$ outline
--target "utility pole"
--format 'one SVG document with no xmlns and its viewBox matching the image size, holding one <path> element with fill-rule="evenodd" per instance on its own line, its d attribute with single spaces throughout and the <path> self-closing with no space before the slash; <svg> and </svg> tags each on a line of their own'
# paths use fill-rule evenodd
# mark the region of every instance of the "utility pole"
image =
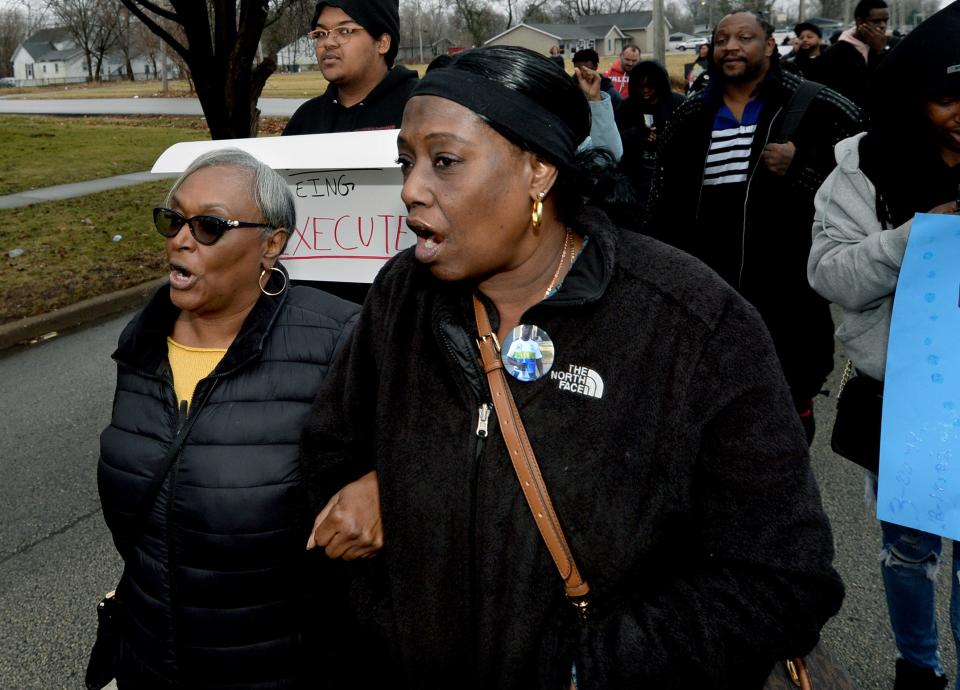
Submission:
<svg viewBox="0 0 960 690">
<path fill-rule="evenodd" d="M 167 59 L 166 52 L 166 41 L 160 40 L 161 56 L 162 90 L 164 96 L 168 95 Z"/>
<path fill-rule="evenodd" d="M 805 0 L 799 0 L 798 17 L 798 21 L 801 22 L 805 21 Z"/>
<path fill-rule="evenodd" d="M 666 65 L 665 54 L 664 15 L 664 0 L 653 0 L 653 23 L 654 59 L 662 65 Z"/>
</svg>

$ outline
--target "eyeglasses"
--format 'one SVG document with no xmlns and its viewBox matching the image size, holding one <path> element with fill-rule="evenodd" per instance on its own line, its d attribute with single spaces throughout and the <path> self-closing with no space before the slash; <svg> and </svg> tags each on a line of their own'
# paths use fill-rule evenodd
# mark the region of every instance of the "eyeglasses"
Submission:
<svg viewBox="0 0 960 690">
<path fill-rule="evenodd" d="M 307 36 L 317 44 L 321 44 L 332 38 L 336 40 L 337 45 L 344 45 L 350 41 L 354 33 L 363 31 L 363 28 L 358 26 L 342 26 L 329 30 L 318 28 L 309 32 Z"/>
<path fill-rule="evenodd" d="M 166 238 L 174 238 L 179 232 L 185 223 L 189 226 L 191 234 L 198 243 L 208 246 L 215 244 L 228 229 L 240 227 L 274 227 L 261 222 L 249 222 L 234 220 L 229 220 L 214 216 L 202 215 L 187 218 L 178 212 L 168 208 L 158 207 L 153 210 L 154 223 L 158 232 Z"/>
</svg>

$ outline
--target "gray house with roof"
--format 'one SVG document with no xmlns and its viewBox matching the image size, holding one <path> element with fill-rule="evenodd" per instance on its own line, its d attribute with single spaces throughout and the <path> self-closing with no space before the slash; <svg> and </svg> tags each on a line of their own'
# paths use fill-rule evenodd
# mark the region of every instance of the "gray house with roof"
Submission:
<svg viewBox="0 0 960 690">
<path fill-rule="evenodd" d="M 653 53 L 653 18 L 651 10 L 634 12 L 600 15 L 581 16 L 576 24 L 549 24 L 521 23 L 486 41 L 484 45 L 519 45 L 547 55 L 552 45 L 560 46 L 562 54 L 569 59 L 578 49 L 593 48 L 601 57 L 617 55 L 627 43 L 637 45 L 643 53 Z M 671 28 L 668 22 L 664 21 L 664 36 L 668 34 Z"/>
</svg>

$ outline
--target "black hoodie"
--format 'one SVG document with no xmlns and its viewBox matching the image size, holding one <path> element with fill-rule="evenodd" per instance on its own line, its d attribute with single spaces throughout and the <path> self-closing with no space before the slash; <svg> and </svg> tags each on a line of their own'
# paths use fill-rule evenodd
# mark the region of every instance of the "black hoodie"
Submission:
<svg viewBox="0 0 960 690">
<path fill-rule="evenodd" d="M 380 83 L 360 102 L 350 107 L 345 107 L 338 102 L 336 86 L 330 85 L 324 94 L 302 104 L 293 115 L 284 130 L 283 135 L 315 134 L 399 128 L 407 99 L 418 80 L 418 73 L 399 65 L 391 69 Z"/>
<path fill-rule="evenodd" d="M 917 212 L 924 212 L 959 196 L 960 166 L 948 167 L 942 158 L 937 141 L 924 112 L 924 102 L 945 95 L 960 97 L 960 4 L 958 0 L 926 20 L 898 44 L 875 73 L 871 88 L 872 97 L 869 106 L 872 129 L 860 144 L 861 168 L 877 188 L 878 219 L 892 226 L 900 225 Z"/>
</svg>

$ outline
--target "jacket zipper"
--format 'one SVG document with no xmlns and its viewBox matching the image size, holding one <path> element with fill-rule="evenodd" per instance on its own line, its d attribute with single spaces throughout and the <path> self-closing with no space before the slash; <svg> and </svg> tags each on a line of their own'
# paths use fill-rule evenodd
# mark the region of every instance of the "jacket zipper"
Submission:
<svg viewBox="0 0 960 690">
<path fill-rule="evenodd" d="M 482 440 L 488 436 L 488 425 L 491 409 L 489 405 L 485 403 L 480 405 L 478 412 L 478 421 L 476 431 L 476 436 Z"/>
<path fill-rule="evenodd" d="M 761 156 L 758 160 L 749 177 L 743 205 L 742 235 L 741 238 L 741 259 L 737 289 L 742 292 L 742 284 L 745 265 L 745 250 L 747 223 L 747 211 L 750 195 L 751 185 L 757 170 L 762 164 L 762 150 L 769 142 L 774 122 L 783 110 L 783 106 L 780 106 L 770 121 L 766 135 L 761 148 Z"/>
<path fill-rule="evenodd" d="M 165 532 L 165 538 L 168 556 L 168 578 L 171 622 L 171 649 L 173 656 L 173 666 L 175 676 L 179 676 L 178 632 L 175 576 L 177 565 L 171 528 L 175 489 L 180 462 L 182 458 L 183 446 L 181 447 L 170 471 L 167 505 Z M 198 407 L 188 405 L 186 401 L 182 401 L 178 411 L 178 417 L 175 436 L 172 441 L 176 442 L 183 430 L 191 411 L 196 415 L 203 409 L 220 377 L 213 377 Z M 167 380 L 168 385 L 172 387 L 172 381 Z M 176 394 L 174 389 L 174 399 Z"/>
<path fill-rule="evenodd" d="M 480 402 L 478 409 L 476 427 L 472 435 L 474 454 L 471 480 L 472 488 L 469 523 L 469 532 L 472 538 L 476 536 L 478 521 L 478 495 L 481 458 L 489 431 L 489 422 L 492 403 L 482 402 L 482 395 L 472 383 L 467 383 L 474 393 L 474 399 Z M 479 595 L 474 575 L 478 560 L 475 544 L 475 539 L 471 538 L 468 569 L 469 577 L 470 617 L 472 648 L 478 649 L 476 634 L 476 616 L 479 609 L 478 600 Z M 440 327 L 438 331 L 441 340 L 449 355 L 457 366 L 461 366 L 453 345 Z M 473 661 L 475 666 L 478 661 L 475 657 Z M 481 369 L 481 380 L 485 382 Z"/>
</svg>

